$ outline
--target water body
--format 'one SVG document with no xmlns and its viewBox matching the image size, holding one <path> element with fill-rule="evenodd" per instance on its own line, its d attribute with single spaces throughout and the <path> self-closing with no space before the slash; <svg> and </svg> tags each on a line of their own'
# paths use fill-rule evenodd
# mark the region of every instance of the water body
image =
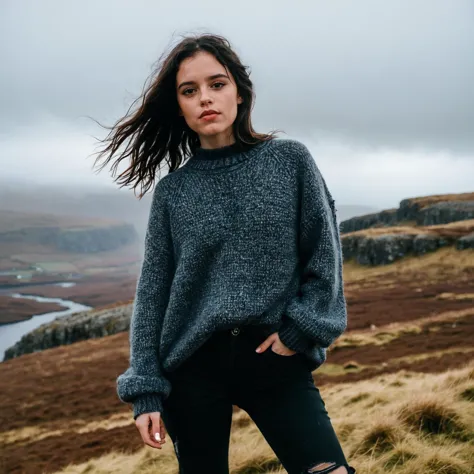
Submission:
<svg viewBox="0 0 474 474">
<path fill-rule="evenodd" d="M 50 322 L 57 318 L 65 316 L 73 313 L 92 309 L 91 307 L 76 303 L 72 301 L 59 298 L 49 298 L 18 293 L 14 293 L 9 295 L 15 298 L 32 299 L 38 302 L 51 303 L 56 303 L 66 308 L 63 310 L 35 315 L 30 319 L 23 321 L 0 326 L 0 360 L 4 361 L 5 351 L 19 341 L 26 334 L 45 323 Z M 63 287 L 70 287 L 76 284 L 72 282 L 65 282 L 63 283 L 56 283 L 55 285 Z"/>
</svg>

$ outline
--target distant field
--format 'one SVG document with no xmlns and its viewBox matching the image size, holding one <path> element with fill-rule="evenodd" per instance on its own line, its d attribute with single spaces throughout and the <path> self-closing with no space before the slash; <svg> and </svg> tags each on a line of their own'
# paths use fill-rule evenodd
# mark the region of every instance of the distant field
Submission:
<svg viewBox="0 0 474 474">
<path fill-rule="evenodd" d="M 27 245 L 15 242 L 1 242 L 0 247 L 0 270 L 9 273 L 0 276 L 0 290 L 2 285 L 15 285 L 15 292 L 67 299 L 93 307 L 111 304 L 119 300 L 128 300 L 133 298 L 142 257 L 137 244 L 130 244 L 119 249 L 90 254 L 60 252 L 45 245 Z M 1 302 L 0 315 L 0 323 L 26 320 L 30 309 L 30 315 L 56 310 L 58 306 L 32 302 L 20 305 L 17 300 L 4 296 Z M 72 281 L 77 285 L 68 289 L 46 284 L 47 282 Z M 23 275 L 21 279 L 16 278 L 18 274 Z M 43 271 L 36 271 L 36 267 Z M 14 267 L 17 271 L 11 271 Z"/>
<path fill-rule="evenodd" d="M 0 233 L 16 231 L 29 228 L 40 227 L 88 228 L 99 226 L 117 224 L 118 220 L 101 218 L 61 215 L 41 214 L 33 214 L 22 212 L 12 211 L 8 211 L 0 209 Z"/>
<path fill-rule="evenodd" d="M 59 250 L 47 239 L 49 234 L 33 233 L 30 229 L 52 227 L 67 230 L 80 230 L 113 225 L 123 223 L 116 220 L 90 217 L 68 216 L 41 214 L 32 214 L 0 210 L 0 271 L 8 271 L 14 268 L 18 270 L 28 270 L 36 265 L 41 267 L 47 273 L 73 273 L 77 272 L 87 274 L 89 268 L 96 274 L 95 268 L 105 269 L 111 267 L 131 265 L 133 267 L 140 258 L 139 251 L 140 243 L 136 242 L 119 248 L 115 250 L 92 253 L 76 253 Z M 18 231 L 21 238 L 15 239 L 8 237 L 8 233 Z M 30 239 L 24 239 L 23 236 L 29 236 L 28 232 L 31 232 Z M 3 240 L 1 234 L 7 235 Z"/>
<path fill-rule="evenodd" d="M 12 298 L 6 296 L 0 295 L 0 325 L 12 323 L 24 320 L 30 319 L 32 315 L 43 314 L 49 312 L 64 310 L 64 307 L 54 303 L 39 303 L 35 301 L 27 299 Z"/>
<path fill-rule="evenodd" d="M 134 244 L 124 246 L 119 249 L 92 254 L 78 254 L 54 251 L 45 246 L 41 248 L 37 247 L 35 252 L 26 252 L 23 244 L 11 244 L 7 246 L 2 243 L 0 247 L 0 271 L 10 270 L 13 267 L 26 269 L 31 265 L 39 265 L 51 272 L 63 272 L 76 271 L 86 273 L 89 268 L 100 267 L 98 268 L 125 266 L 138 264 L 141 257 L 139 250 L 138 245 Z M 61 265 L 65 268 L 69 265 L 71 269 L 61 269 L 57 270 L 54 268 L 62 268 Z"/>
<path fill-rule="evenodd" d="M 34 263 L 43 270 L 47 272 L 62 273 L 73 272 L 77 272 L 78 268 L 70 263 L 58 261 L 58 262 L 51 261 L 45 262 L 39 261 Z"/>
<path fill-rule="evenodd" d="M 137 274 L 126 271 L 109 273 L 90 274 L 77 281 L 75 286 L 65 288 L 54 285 L 33 285 L 15 289 L 15 292 L 53 298 L 60 298 L 69 300 L 95 308 L 114 304 L 118 301 L 128 301 L 133 300 L 135 293 Z M 53 304 L 37 303 L 33 301 L 17 299 L 5 296 L 0 297 L 0 323 L 19 321 L 28 319 L 28 315 L 44 313 L 50 311 L 55 311 L 63 308 Z"/>
</svg>

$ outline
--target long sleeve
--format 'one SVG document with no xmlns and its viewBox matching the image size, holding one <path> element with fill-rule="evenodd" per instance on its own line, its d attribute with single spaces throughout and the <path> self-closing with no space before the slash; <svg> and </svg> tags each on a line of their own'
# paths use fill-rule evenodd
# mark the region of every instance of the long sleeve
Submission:
<svg viewBox="0 0 474 474">
<path fill-rule="evenodd" d="M 299 245 L 301 272 L 300 287 L 298 293 L 291 298 L 286 308 L 279 334 L 280 340 L 289 348 L 298 352 L 302 352 L 316 346 L 327 348 L 343 333 L 347 325 L 347 311 L 344 293 L 342 249 L 334 202 L 325 182 L 315 162 L 306 146 L 298 141 L 298 152 L 301 156 L 300 183 L 300 220 Z"/>
<path fill-rule="evenodd" d="M 130 353 L 130 364 L 127 370 L 117 378 L 117 393 L 121 401 L 133 404 L 134 420 L 142 413 L 162 411 L 162 401 L 170 394 L 171 384 L 163 375 L 158 357 L 158 346 L 163 318 L 168 304 L 169 293 L 174 271 L 173 248 L 170 232 L 169 217 L 166 200 L 161 185 L 163 181 L 158 181 L 154 191 L 149 215 L 145 241 L 144 256 L 137 285 L 129 331 Z"/>
</svg>

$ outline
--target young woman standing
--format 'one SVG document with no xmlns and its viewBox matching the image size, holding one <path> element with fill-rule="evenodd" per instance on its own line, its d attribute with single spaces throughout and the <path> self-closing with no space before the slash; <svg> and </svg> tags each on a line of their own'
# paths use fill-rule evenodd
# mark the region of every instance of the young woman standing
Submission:
<svg viewBox="0 0 474 474">
<path fill-rule="evenodd" d="M 344 292 L 341 244 L 334 201 L 318 168 L 306 146 L 297 140 L 275 138 L 275 133 L 259 134 L 252 128 L 251 113 L 255 96 L 249 74 L 225 38 L 207 34 L 184 38 L 162 62 L 138 109 L 115 125 L 99 158 L 108 154 L 103 168 L 126 140 L 127 146 L 114 163 L 115 170 L 122 159 L 129 159 L 129 166 L 116 180 L 122 184 L 149 190 L 162 163 L 168 162 L 168 174 L 158 180 L 154 189 L 145 242 L 145 253 L 137 285 L 130 330 L 130 367 L 117 378 L 117 394 L 123 402 L 132 403 L 137 427 L 145 444 L 161 449 L 168 431 L 173 443 L 181 473 L 226 474 L 233 404 L 248 412 L 289 474 L 318 473 L 355 473 L 348 464 L 311 373 L 326 360 L 326 348 L 346 330 L 347 318 Z"/>
</svg>

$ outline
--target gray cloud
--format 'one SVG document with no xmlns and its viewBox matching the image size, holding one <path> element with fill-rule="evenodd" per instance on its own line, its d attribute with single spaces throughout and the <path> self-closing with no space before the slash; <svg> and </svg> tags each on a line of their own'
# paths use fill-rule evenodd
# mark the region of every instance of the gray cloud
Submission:
<svg viewBox="0 0 474 474">
<path fill-rule="evenodd" d="M 90 143 L 83 137 L 88 134 L 105 134 L 83 116 L 89 115 L 110 125 L 123 114 L 138 95 L 154 63 L 160 55 L 186 33 L 211 31 L 228 37 L 246 65 L 251 67 L 257 99 L 253 118 L 260 132 L 276 128 L 309 140 L 320 150 L 328 137 L 344 144 L 346 152 L 333 159 L 351 161 L 364 150 L 371 154 L 381 146 L 395 151 L 382 159 L 390 160 L 400 151 L 425 154 L 443 152 L 450 159 L 460 158 L 453 166 L 462 174 L 468 159 L 474 155 L 474 3 L 468 0 L 338 1 L 240 1 L 237 6 L 213 1 L 186 1 L 181 2 L 108 0 L 79 2 L 7 0 L 0 3 L 0 147 L 21 159 L 35 164 L 32 141 L 24 148 L 28 130 L 35 130 L 32 140 L 44 129 L 44 136 L 37 144 L 42 145 L 48 140 L 58 140 L 65 151 L 69 144 L 70 153 L 63 157 L 64 175 L 68 169 L 65 162 L 83 162 Z M 81 156 L 74 150 L 74 136 L 80 141 Z M 48 153 L 43 150 L 41 167 L 48 164 Z M 4 165 L 9 158 L 1 152 L 0 164 Z"/>
</svg>

